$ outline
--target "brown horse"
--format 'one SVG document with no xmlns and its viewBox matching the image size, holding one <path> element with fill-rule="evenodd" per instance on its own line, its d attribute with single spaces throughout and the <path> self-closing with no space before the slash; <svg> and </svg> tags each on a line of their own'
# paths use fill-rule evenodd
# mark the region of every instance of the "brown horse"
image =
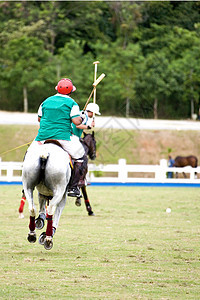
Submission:
<svg viewBox="0 0 200 300">
<path fill-rule="evenodd" d="M 177 156 L 175 159 L 174 165 L 172 166 L 177 167 L 181 167 L 190 166 L 194 168 L 196 168 L 198 165 L 198 160 L 196 156 L 191 155 L 189 156 L 184 157 L 182 156 Z M 184 177 L 187 178 L 186 174 L 183 172 Z M 176 177 L 178 177 L 177 173 L 176 172 Z"/>
</svg>

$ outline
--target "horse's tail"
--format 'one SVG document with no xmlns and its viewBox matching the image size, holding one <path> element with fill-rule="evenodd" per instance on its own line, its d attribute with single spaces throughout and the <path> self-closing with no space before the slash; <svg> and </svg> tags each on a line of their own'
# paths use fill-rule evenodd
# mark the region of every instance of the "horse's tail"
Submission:
<svg viewBox="0 0 200 300">
<path fill-rule="evenodd" d="M 49 158 L 49 154 L 44 147 L 44 150 L 40 155 L 39 159 L 40 167 L 39 182 L 44 178 L 45 170 L 48 158 Z"/>
</svg>

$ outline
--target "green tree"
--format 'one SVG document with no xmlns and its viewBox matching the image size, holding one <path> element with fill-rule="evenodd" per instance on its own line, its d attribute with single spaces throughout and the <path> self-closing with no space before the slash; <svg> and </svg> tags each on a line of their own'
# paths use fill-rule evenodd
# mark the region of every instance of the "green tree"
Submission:
<svg viewBox="0 0 200 300">
<path fill-rule="evenodd" d="M 69 77 L 73 82 L 77 88 L 76 92 L 72 94 L 74 98 L 76 98 L 79 104 L 80 108 L 83 108 L 86 102 L 93 87 L 92 85 L 94 80 L 94 75 L 93 64 L 94 58 L 91 52 L 86 53 L 88 54 L 83 55 L 83 42 L 79 40 L 71 40 L 70 42 L 66 43 L 64 48 L 59 51 L 59 55 L 57 55 L 57 67 L 59 70 L 59 77 Z"/>
<path fill-rule="evenodd" d="M 1 74 L 1 78 L 4 84 L 4 88 L 8 89 L 13 86 L 18 87 L 19 90 L 23 91 L 23 108 L 24 112 L 28 112 L 28 91 L 33 92 L 35 88 L 42 88 L 45 83 L 45 78 L 43 77 L 45 72 L 50 58 L 49 52 L 44 49 L 43 41 L 33 37 L 22 36 L 22 37 L 10 40 L 4 47 L 2 53 L 2 57 L 4 64 L 4 68 Z"/>
<path fill-rule="evenodd" d="M 149 95 L 159 93 L 159 98 L 154 96 L 154 100 L 152 106 L 152 112 L 154 108 L 154 115 L 156 118 L 156 106 L 161 114 L 168 115 L 174 116 L 173 111 L 176 111 L 177 116 L 181 116 L 181 113 L 187 115 L 188 117 L 193 114 L 198 101 L 199 87 L 198 80 L 199 76 L 198 63 L 199 57 L 198 50 L 200 46 L 199 37 L 197 32 L 177 27 L 171 28 L 169 26 L 163 25 L 152 24 L 150 28 L 145 28 L 141 36 L 140 45 L 145 58 L 138 70 L 138 78 L 135 83 L 136 91 L 136 97 L 139 101 L 145 94 L 145 90 L 149 90 Z M 157 59 L 160 52 L 165 59 L 160 61 Z M 157 103 L 158 99 L 163 104 L 158 107 Z M 158 92 L 162 84 L 162 93 Z M 191 113 L 189 109 L 189 104 L 190 103 Z M 159 76 L 155 76 L 154 74 L 159 74 Z M 163 83 L 160 82 L 163 77 Z M 152 84 L 152 80 L 154 80 L 154 84 Z"/>
<path fill-rule="evenodd" d="M 115 114 L 124 116 L 129 114 L 129 106 L 133 105 L 135 92 L 133 86 L 134 81 L 136 76 L 136 65 L 141 59 L 141 51 L 140 46 L 129 43 L 125 49 L 119 40 L 115 42 L 109 43 L 102 45 L 100 40 L 95 46 L 95 50 L 97 54 L 98 60 L 102 62 L 101 67 L 103 71 L 106 75 L 105 81 L 98 87 L 98 92 L 99 98 L 102 108 L 103 113 Z"/>
<path fill-rule="evenodd" d="M 160 51 L 158 52 L 155 51 L 147 56 L 142 65 L 139 66 L 138 75 L 136 79 L 134 84 L 136 92 L 136 97 L 140 99 L 143 103 L 152 108 L 153 116 L 156 120 L 158 117 L 158 105 L 162 105 L 162 101 L 169 96 L 172 91 L 176 90 L 177 84 L 176 79 L 174 78 L 172 70 L 169 67 L 169 62 L 164 53 Z"/>
</svg>

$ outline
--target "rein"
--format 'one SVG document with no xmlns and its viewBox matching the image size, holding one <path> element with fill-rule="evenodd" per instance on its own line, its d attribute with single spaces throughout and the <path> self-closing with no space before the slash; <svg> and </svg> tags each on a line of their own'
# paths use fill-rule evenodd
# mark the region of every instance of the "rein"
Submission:
<svg viewBox="0 0 200 300">
<path fill-rule="evenodd" d="M 33 141 L 26 143 L 17 147 L 11 149 L 4 152 L 0 153 L 0 157 L 1 156 L 5 154 L 13 151 L 23 147 L 27 145 L 30 145 L 32 142 Z M 47 140 L 43 143 L 45 144 L 50 143 L 56 144 L 58 146 L 62 148 L 61 144 L 57 141 L 55 140 L 49 140 L 51 139 Z"/>
<path fill-rule="evenodd" d="M 13 148 L 2 153 L 0 153 L 0 157 L 1 156 L 5 154 L 18 149 L 27 145 L 30 145 L 32 142 L 33 141 L 29 142 L 20 146 Z"/>
</svg>

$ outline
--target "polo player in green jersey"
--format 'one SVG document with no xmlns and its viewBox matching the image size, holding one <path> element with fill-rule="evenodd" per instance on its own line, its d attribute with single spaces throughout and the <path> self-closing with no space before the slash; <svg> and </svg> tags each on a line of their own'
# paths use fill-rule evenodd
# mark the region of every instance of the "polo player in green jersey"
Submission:
<svg viewBox="0 0 200 300">
<path fill-rule="evenodd" d="M 99 106 L 95 103 L 89 103 L 86 108 L 85 112 L 82 111 L 81 113 L 84 113 L 85 117 L 81 124 L 80 125 L 76 125 L 73 123 L 72 122 L 72 127 L 73 139 L 80 140 L 83 130 L 87 129 L 91 129 L 95 126 L 95 122 L 93 116 L 95 115 L 93 114 L 101 115 L 99 111 Z M 82 184 L 85 180 L 85 178 L 87 171 L 87 166 L 88 158 L 82 166 L 81 175 L 81 177 L 79 183 L 79 185 L 82 181 Z"/>
<path fill-rule="evenodd" d="M 92 120 L 94 114 L 101 115 L 101 114 L 99 111 L 99 106 L 95 103 L 90 103 L 87 105 L 84 115 L 85 113 L 85 117 L 84 119 L 80 125 L 74 125 L 76 124 L 72 123 L 72 130 L 73 134 L 79 138 L 81 138 L 81 136 L 83 132 L 83 130 L 92 129 L 92 127 L 95 127 L 95 123 L 93 118 Z"/>
<path fill-rule="evenodd" d="M 74 161 L 74 168 L 72 177 L 70 181 L 70 185 L 68 189 L 68 195 L 72 197 L 80 197 L 80 191 L 77 186 L 81 175 L 81 169 L 87 162 L 87 157 L 85 153 L 84 149 L 79 139 L 76 139 L 72 133 L 72 123 L 76 125 L 80 125 L 85 118 L 85 114 L 80 112 L 78 104 L 71 98 L 70 94 L 76 90 L 76 89 L 71 80 L 66 78 L 62 78 L 58 83 L 55 89 L 59 92 L 56 95 L 49 97 L 43 102 L 41 104 L 38 110 L 38 120 L 40 123 L 40 127 L 37 135 L 35 139 L 30 146 L 31 147 L 38 143 L 44 143 L 48 139 L 53 139 L 58 141 L 66 152 L 68 152 Z"/>
</svg>

